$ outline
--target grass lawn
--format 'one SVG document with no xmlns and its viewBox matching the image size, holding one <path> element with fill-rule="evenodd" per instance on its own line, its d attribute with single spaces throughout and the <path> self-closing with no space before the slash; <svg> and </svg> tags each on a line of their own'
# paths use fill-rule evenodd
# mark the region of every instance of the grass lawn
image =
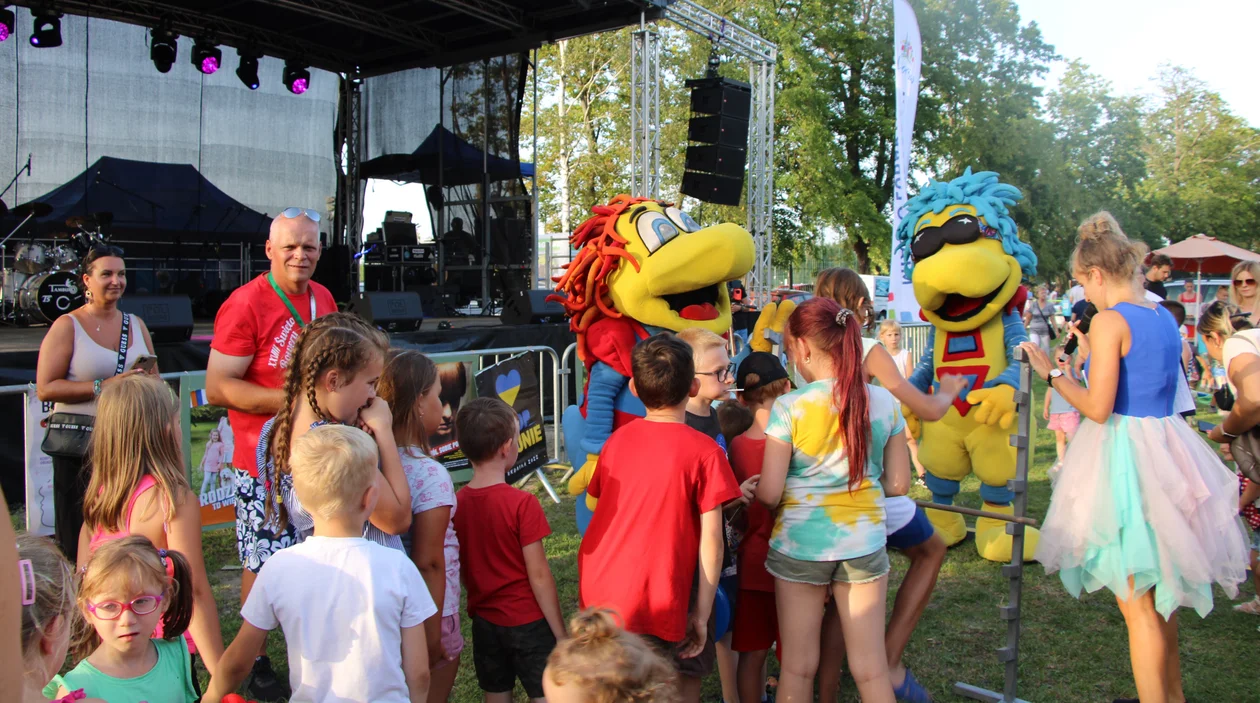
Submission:
<svg viewBox="0 0 1260 703">
<path fill-rule="evenodd" d="M 1125 627 L 1112 596 L 1105 591 L 1076 600 L 1068 595 L 1058 580 L 1033 563 L 1025 569 L 1019 697 L 1033 702 L 1097 702 L 1136 695 L 1131 676 Z M 1006 624 L 999 618 L 998 607 L 1005 604 L 1008 585 L 998 565 L 978 558 L 970 538 L 949 552 L 933 599 L 908 647 L 906 662 L 937 701 L 961 700 L 951 692 L 956 681 L 1001 691 L 1004 668 L 994 653 L 1005 642 Z M 1226 702 L 1258 701 L 1256 659 L 1260 646 L 1260 618 L 1235 613 L 1219 589 L 1215 610 L 1205 621 L 1190 611 L 1181 610 L 1181 655 L 1185 688 L 1190 700 Z M 577 608 L 576 555 L 580 541 L 575 526 L 572 497 L 556 506 L 532 479 L 525 487 L 538 494 L 554 533 L 544 542 L 566 614 Z M 230 641 L 239 627 L 239 570 L 233 530 L 217 530 L 205 534 L 205 559 L 219 607 L 225 643 Z M 1034 464 L 1030 477 L 1029 515 L 1041 519 L 1047 510 L 1051 490 L 1045 473 L 1055 458 L 1053 433 L 1043 429 L 1037 431 Z M 462 703 L 480 700 L 469 649 L 465 650 L 453 699 Z M 281 676 L 288 676 L 283 640 L 278 632 L 270 637 L 269 653 Z M 958 504 L 980 508 L 976 479 L 966 481 Z M 194 467 L 198 463 L 210 422 L 194 426 Z M 908 565 L 904 558 L 894 555 L 889 602 Z M 705 701 L 721 700 L 716 673 L 706 682 Z M 839 700 L 858 701 L 855 688 L 846 680 Z M 1045 384 L 1038 383 L 1035 407 L 1040 425 L 1041 394 Z M 928 499 L 925 490 L 916 487 L 913 497 Z M 1249 583 L 1242 594 L 1249 599 L 1255 592 Z M 518 687 L 515 700 L 526 701 L 525 693 Z M 463 621 L 466 640 L 471 644 L 467 619 Z M 200 486 L 200 475 L 195 475 L 193 486 Z"/>
</svg>

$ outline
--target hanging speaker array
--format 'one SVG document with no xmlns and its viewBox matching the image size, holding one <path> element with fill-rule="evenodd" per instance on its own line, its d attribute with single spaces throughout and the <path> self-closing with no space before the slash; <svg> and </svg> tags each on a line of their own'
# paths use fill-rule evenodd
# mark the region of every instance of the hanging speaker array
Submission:
<svg viewBox="0 0 1260 703">
<path fill-rule="evenodd" d="M 689 123 L 685 168 L 680 192 L 702 201 L 718 204 L 738 206 L 743 192 L 751 105 L 751 89 L 748 84 L 730 79 L 710 76 L 685 82 L 691 90 L 691 116 Z"/>
</svg>

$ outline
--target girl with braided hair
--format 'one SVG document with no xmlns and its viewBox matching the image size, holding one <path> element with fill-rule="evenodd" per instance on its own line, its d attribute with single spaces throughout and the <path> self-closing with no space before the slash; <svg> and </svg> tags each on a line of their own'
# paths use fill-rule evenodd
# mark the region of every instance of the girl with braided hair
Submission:
<svg viewBox="0 0 1260 703">
<path fill-rule="evenodd" d="M 317 319 L 304 329 L 295 346 L 293 359 L 287 370 L 283 387 L 284 399 L 280 412 L 262 427 L 256 458 L 265 490 L 265 518 L 282 530 L 292 523 L 297 543 L 312 533 L 314 524 L 293 491 L 289 463 L 292 442 L 316 426 L 333 423 L 358 426 L 374 437 L 379 450 L 381 473 L 378 477 L 379 501 L 364 530 L 365 539 L 403 551 L 400 535 L 409 529 L 412 518 L 410 493 L 393 434 L 391 412 L 386 402 L 376 395 L 377 382 L 381 376 L 388 347 L 388 337 L 352 313 L 335 313 Z M 250 561 L 249 568 L 259 570 L 268 555 Z"/>
</svg>

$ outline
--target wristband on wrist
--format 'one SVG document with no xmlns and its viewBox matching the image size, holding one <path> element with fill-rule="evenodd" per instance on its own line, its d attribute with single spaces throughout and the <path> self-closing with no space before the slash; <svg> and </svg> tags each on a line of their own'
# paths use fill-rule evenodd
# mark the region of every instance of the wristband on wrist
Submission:
<svg viewBox="0 0 1260 703">
<path fill-rule="evenodd" d="M 1226 439 L 1231 440 L 1235 439 L 1238 435 L 1230 433 L 1224 430 L 1222 425 L 1220 429 L 1222 434 Z"/>
<path fill-rule="evenodd" d="M 98 379 L 93 382 L 93 397 L 99 397 L 101 393 L 102 389 L 102 380 Z"/>
</svg>

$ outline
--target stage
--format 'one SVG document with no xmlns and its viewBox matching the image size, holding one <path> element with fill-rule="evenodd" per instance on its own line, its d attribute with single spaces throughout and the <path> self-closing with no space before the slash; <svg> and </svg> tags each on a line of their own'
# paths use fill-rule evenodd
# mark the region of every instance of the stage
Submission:
<svg viewBox="0 0 1260 703">
<path fill-rule="evenodd" d="M 531 346 L 549 346 L 560 356 L 575 339 L 567 324 L 504 325 L 497 317 L 467 317 L 425 319 L 419 331 L 391 334 L 391 343 L 431 353 Z M 16 418 L 0 426 L 0 484 L 8 501 L 20 504 L 24 494 L 24 461 L 23 416 L 24 394 L 0 395 L 0 416 Z M 0 328 L 0 386 L 34 384 L 39 347 L 48 327 Z M 209 322 L 197 322 L 194 327 L 192 341 L 172 344 L 154 344 L 162 373 L 205 370 L 214 326 Z M 450 323 L 450 329 L 437 329 L 440 323 Z"/>
</svg>

